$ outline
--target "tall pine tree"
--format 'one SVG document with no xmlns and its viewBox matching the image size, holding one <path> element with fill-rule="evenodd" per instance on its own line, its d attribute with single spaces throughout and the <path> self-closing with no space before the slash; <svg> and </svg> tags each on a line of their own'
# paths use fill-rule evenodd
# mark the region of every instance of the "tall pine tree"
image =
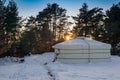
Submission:
<svg viewBox="0 0 120 80">
<path fill-rule="evenodd" d="M 98 36 L 103 34 L 104 30 L 104 28 L 103 23 L 102 25 L 104 18 L 103 20 L 104 15 L 102 11 L 102 8 L 97 8 L 97 7 L 90 10 L 89 11 L 88 6 L 85 2 L 82 7 L 82 8 L 79 9 L 79 14 L 76 16 L 72 18 L 74 19 L 76 23 L 76 27 L 75 25 L 74 29 L 77 33 L 78 36 L 93 36 L 96 40 L 98 37 Z M 101 32 L 102 30 L 103 32 Z"/>
<path fill-rule="evenodd" d="M 105 22 L 106 28 L 108 32 L 109 41 L 113 46 L 117 44 L 116 43 L 120 42 L 120 1 L 118 4 L 114 4 L 109 10 L 106 11 L 107 18 L 106 16 Z"/>
<path fill-rule="evenodd" d="M 5 14 L 6 16 L 5 9 L 6 8 L 4 4 L 5 4 L 6 0 L 0 0 L 0 56 L 3 54 L 5 53 L 3 52 L 7 52 L 4 50 L 8 47 L 4 44 L 6 44 L 5 41 L 5 33 L 4 26 L 5 28 L 4 24 L 5 25 L 4 21 L 6 17 Z"/>
<path fill-rule="evenodd" d="M 42 21 L 44 23 L 44 27 L 48 28 L 49 29 L 53 32 L 55 38 L 54 39 L 54 40 L 58 40 L 58 38 L 62 38 L 60 37 L 64 35 L 59 35 L 63 32 L 62 29 L 63 29 L 67 26 L 65 26 L 67 18 L 66 13 L 66 9 L 64 9 L 60 7 L 59 6 L 58 4 L 54 3 L 53 4 L 49 4 L 48 3 L 47 8 L 45 8 L 41 13 L 40 11 L 38 15 L 37 16 L 37 20 L 39 23 L 40 25 Z"/>
<path fill-rule="evenodd" d="M 15 0 L 10 0 L 7 5 L 8 6 L 4 6 L 4 4 L 6 0 L 0 0 L 0 40 L 3 40 L 0 42 L 4 43 L 1 48 L 0 51 L 1 52 L 3 53 L 1 54 L 5 54 L 11 46 L 14 42 L 15 44 L 16 35 L 15 37 L 16 30 L 18 23 L 19 19 L 18 15 L 17 6 L 15 2 L 13 1 Z M 1 47 L 1 43 L 0 45 Z"/>
<path fill-rule="evenodd" d="M 5 21 L 6 25 L 5 24 L 5 29 L 7 33 L 11 33 L 15 32 L 19 21 L 18 13 L 18 9 L 16 3 L 15 4 L 14 0 L 10 0 L 9 3 L 6 8 L 6 17 Z"/>
</svg>

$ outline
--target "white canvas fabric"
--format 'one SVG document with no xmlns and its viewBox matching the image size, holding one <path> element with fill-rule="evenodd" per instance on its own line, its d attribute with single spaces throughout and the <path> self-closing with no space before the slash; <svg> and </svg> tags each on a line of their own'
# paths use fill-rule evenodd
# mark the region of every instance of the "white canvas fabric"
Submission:
<svg viewBox="0 0 120 80">
<path fill-rule="evenodd" d="M 60 43 L 57 44 L 53 46 L 53 48 L 64 49 L 90 49 L 88 48 L 93 49 L 103 49 L 101 50 L 106 49 L 110 49 L 111 47 L 111 45 L 109 44 L 104 43 L 94 40 L 89 39 L 89 38 L 82 37 L 78 37 L 72 40 L 67 41 Z"/>
<path fill-rule="evenodd" d="M 78 37 L 72 40 L 67 41 L 60 43 L 57 44 L 52 47 L 55 49 L 55 53 L 57 54 L 56 57 L 58 61 L 71 63 L 72 61 L 72 63 L 85 62 L 92 62 L 105 61 L 109 61 L 111 57 L 110 53 L 111 45 L 109 44 L 104 43 L 94 40 L 89 39 L 89 38 L 82 37 Z"/>
</svg>

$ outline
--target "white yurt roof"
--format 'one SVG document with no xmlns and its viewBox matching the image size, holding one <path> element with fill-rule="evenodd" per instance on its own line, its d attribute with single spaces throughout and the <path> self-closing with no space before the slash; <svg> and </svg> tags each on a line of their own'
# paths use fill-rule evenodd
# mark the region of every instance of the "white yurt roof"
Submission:
<svg viewBox="0 0 120 80">
<path fill-rule="evenodd" d="M 112 47 L 110 46 L 112 45 L 108 44 L 94 40 L 88 39 L 90 38 L 81 37 L 77 37 L 77 38 L 67 41 L 59 43 L 53 46 L 53 48 L 60 49 L 109 49 Z"/>
</svg>

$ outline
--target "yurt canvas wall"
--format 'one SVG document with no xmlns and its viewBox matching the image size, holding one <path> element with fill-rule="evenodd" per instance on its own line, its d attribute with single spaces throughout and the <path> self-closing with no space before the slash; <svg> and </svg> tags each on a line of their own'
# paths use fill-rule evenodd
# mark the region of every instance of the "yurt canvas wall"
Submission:
<svg viewBox="0 0 120 80">
<path fill-rule="evenodd" d="M 81 37 L 77 37 L 79 38 L 75 38 L 75 39 L 60 43 L 57 44 L 52 47 L 55 49 L 56 57 L 57 60 L 65 63 L 74 63 L 89 62 L 97 62 L 106 61 L 110 61 L 110 51 L 111 45 L 104 43 L 93 40 L 87 39 L 89 38 Z"/>
</svg>

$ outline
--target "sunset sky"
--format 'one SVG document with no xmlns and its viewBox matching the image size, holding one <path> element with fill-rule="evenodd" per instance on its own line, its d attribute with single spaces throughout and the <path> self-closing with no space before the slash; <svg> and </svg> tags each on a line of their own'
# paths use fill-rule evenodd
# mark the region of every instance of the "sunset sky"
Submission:
<svg viewBox="0 0 120 80">
<path fill-rule="evenodd" d="M 33 16 L 37 15 L 39 11 L 41 11 L 45 8 L 46 8 L 48 3 L 55 3 L 59 4 L 60 7 L 67 9 L 67 15 L 72 16 L 74 16 L 78 14 L 79 10 L 81 7 L 83 3 L 87 3 L 89 8 L 90 9 L 96 7 L 104 8 L 102 9 L 105 11 L 111 7 L 112 5 L 117 3 L 120 2 L 120 0 L 15 0 L 16 4 L 17 3 L 19 14 L 20 16 L 27 17 L 33 15 Z"/>
</svg>

